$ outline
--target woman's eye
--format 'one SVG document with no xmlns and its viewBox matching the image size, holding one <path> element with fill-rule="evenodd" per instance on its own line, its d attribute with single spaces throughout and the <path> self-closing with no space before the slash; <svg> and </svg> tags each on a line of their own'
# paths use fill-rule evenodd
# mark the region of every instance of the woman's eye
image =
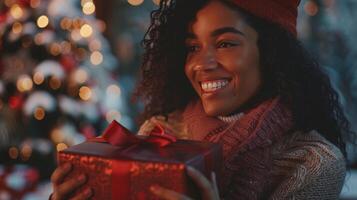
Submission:
<svg viewBox="0 0 357 200">
<path fill-rule="evenodd" d="M 231 42 L 222 42 L 218 44 L 218 48 L 227 48 L 235 46 L 239 45 L 238 44 Z"/>
<path fill-rule="evenodd" d="M 199 47 L 200 46 L 194 45 L 191 45 L 187 46 L 188 53 L 189 52 L 194 52 L 198 51 Z"/>
</svg>

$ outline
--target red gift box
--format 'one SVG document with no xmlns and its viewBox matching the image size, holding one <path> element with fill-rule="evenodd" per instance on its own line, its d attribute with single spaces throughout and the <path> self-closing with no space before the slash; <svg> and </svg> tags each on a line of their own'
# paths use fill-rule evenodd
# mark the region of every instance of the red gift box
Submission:
<svg viewBox="0 0 357 200">
<path fill-rule="evenodd" d="M 158 185 L 187 195 L 193 198 L 200 198 L 199 190 L 197 187 L 187 175 L 185 168 L 191 166 L 201 171 L 208 178 L 213 170 L 219 179 L 220 169 L 220 165 L 222 162 L 222 149 L 220 145 L 211 143 L 186 140 L 178 140 L 161 132 L 155 133 L 148 137 L 140 137 L 133 134 L 116 122 L 114 120 L 104 132 L 101 138 L 96 138 L 71 147 L 58 153 L 58 159 L 60 164 L 70 162 L 75 166 L 66 179 L 70 179 L 76 177 L 80 174 L 86 173 L 88 179 L 86 185 L 94 190 L 94 194 L 93 199 L 103 200 L 116 199 L 158 199 L 149 191 L 150 185 Z M 86 187 L 82 187 L 75 192 L 79 193 Z"/>
</svg>

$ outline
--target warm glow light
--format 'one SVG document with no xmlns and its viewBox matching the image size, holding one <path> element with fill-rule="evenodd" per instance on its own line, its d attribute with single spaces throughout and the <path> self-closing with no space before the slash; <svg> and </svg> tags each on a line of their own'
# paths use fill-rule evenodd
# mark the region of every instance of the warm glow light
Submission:
<svg viewBox="0 0 357 200">
<path fill-rule="evenodd" d="M 63 142 L 64 138 L 63 134 L 59 129 L 56 129 L 52 130 L 52 131 L 50 135 L 51 139 L 54 143 L 58 143 Z"/>
<path fill-rule="evenodd" d="M 93 0 L 81 0 L 81 5 L 83 6 L 88 2 L 93 2 Z"/>
<path fill-rule="evenodd" d="M 86 101 L 90 99 L 92 95 L 92 92 L 90 88 L 86 86 L 82 86 L 79 91 L 79 95 L 81 99 Z"/>
<path fill-rule="evenodd" d="M 81 27 L 80 32 L 81 36 L 86 38 L 91 36 L 93 32 L 93 30 L 91 26 L 87 24 L 85 24 Z"/>
<path fill-rule="evenodd" d="M 7 7 L 10 7 L 14 2 L 14 0 L 5 0 L 4 2 Z"/>
<path fill-rule="evenodd" d="M 12 148 L 9 148 L 8 154 L 9 152 L 9 157 L 12 159 L 17 159 L 19 154 L 19 150 L 15 147 L 10 147 Z"/>
<path fill-rule="evenodd" d="M 119 121 L 121 119 L 121 115 L 120 112 L 119 112 L 115 110 L 110 110 L 112 111 L 107 112 L 106 117 L 107 122 L 110 123 L 114 120 Z"/>
<path fill-rule="evenodd" d="M 59 55 L 61 52 L 61 45 L 57 43 L 53 43 L 52 45 L 51 43 L 50 49 L 50 53 L 55 56 Z"/>
<path fill-rule="evenodd" d="M 78 30 L 74 30 L 71 32 L 71 36 L 72 40 L 76 41 L 80 41 L 78 40 L 82 39 L 82 37 L 79 31 Z"/>
<path fill-rule="evenodd" d="M 41 33 L 37 33 L 39 34 L 36 34 L 34 39 L 35 43 L 35 44 L 39 45 L 43 44 L 44 41 L 43 36 Z"/>
<path fill-rule="evenodd" d="M 61 47 L 63 55 L 64 54 L 72 52 L 71 51 L 71 44 L 69 42 L 65 41 L 64 41 L 62 42 L 61 43 Z"/>
<path fill-rule="evenodd" d="M 79 69 L 75 72 L 74 77 L 75 81 L 80 84 L 85 83 L 83 82 L 87 81 L 88 77 L 88 73 L 83 69 Z"/>
<path fill-rule="evenodd" d="M 58 78 L 54 76 L 52 77 L 51 78 L 49 84 L 52 89 L 55 90 L 59 89 L 61 85 L 61 80 Z"/>
<path fill-rule="evenodd" d="M 94 65 L 98 65 L 102 63 L 103 59 L 103 55 L 98 51 L 95 51 L 91 54 L 90 59 L 92 64 Z"/>
<path fill-rule="evenodd" d="M 57 144 L 56 148 L 58 152 L 66 149 L 67 148 L 69 147 L 64 143 L 60 143 L 58 144 Z"/>
<path fill-rule="evenodd" d="M 61 28 L 65 30 L 67 30 L 71 28 L 72 24 L 72 20 L 66 17 L 62 19 L 60 23 Z"/>
<path fill-rule="evenodd" d="M 43 15 L 41 16 L 37 19 L 37 23 L 38 27 L 43 28 L 44 28 L 49 24 L 49 20 L 47 16 Z"/>
<path fill-rule="evenodd" d="M 33 85 L 32 79 L 27 75 L 23 75 L 19 77 L 17 81 L 17 87 L 18 91 L 23 92 L 28 91 L 32 89 Z"/>
<path fill-rule="evenodd" d="M 114 85 L 110 85 L 107 89 L 107 91 L 106 89 L 107 94 L 114 95 L 118 95 L 118 97 L 121 93 L 121 92 L 120 88 L 116 85 L 112 84 Z"/>
<path fill-rule="evenodd" d="M 35 119 L 39 120 L 39 121 L 44 119 L 45 115 L 45 110 L 43 108 L 39 107 L 37 108 L 36 109 L 34 113 L 34 115 Z"/>
<path fill-rule="evenodd" d="M 133 6 L 137 6 L 143 3 L 145 1 L 143 0 L 127 0 L 129 4 Z"/>
<path fill-rule="evenodd" d="M 20 19 L 23 15 L 23 11 L 21 7 L 17 4 L 15 4 L 11 6 L 10 11 L 11 16 L 16 19 Z"/>
<path fill-rule="evenodd" d="M 97 40 L 94 40 L 89 43 L 89 47 L 90 51 L 95 51 L 100 50 L 102 45 L 101 46 L 101 42 Z"/>
<path fill-rule="evenodd" d="M 33 77 L 33 80 L 35 84 L 39 85 L 43 83 L 44 79 L 44 75 L 40 72 L 36 72 Z"/>
<path fill-rule="evenodd" d="M 32 0 L 30 1 L 30 5 L 32 8 L 36 8 L 40 5 L 41 1 L 39 0 Z"/>
<path fill-rule="evenodd" d="M 82 10 L 84 14 L 89 15 L 94 13 L 95 11 L 95 7 L 94 3 L 89 1 L 89 2 L 84 3 Z"/>
<path fill-rule="evenodd" d="M 160 4 L 160 0 L 152 0 L 155 5 L 159 5 Z"/>
<path fill-rule="evenodd" d="M 22 24 L 18 22 L 15 22 L 12 27 L 12 29 L 13 33 L 18 34 L 22 32 L 23 28 Z"/>
<path fill-rule="evenodd" d="M 23 146 L 21 150 L 21 157 L 23 161 L 24 159 L 24 161 L 29 159 L 32 153 L 32 149 L 30 145 L 26 144 L 24 145 Z"/>
<path fill-rule="evenodd" d="M 306 2 L 304 6 L 304 9 L 306 13 L 310 16 L 315 16 L 318 12 L 319 9 L 316 3 L 310 0 Z"/>
</svg>

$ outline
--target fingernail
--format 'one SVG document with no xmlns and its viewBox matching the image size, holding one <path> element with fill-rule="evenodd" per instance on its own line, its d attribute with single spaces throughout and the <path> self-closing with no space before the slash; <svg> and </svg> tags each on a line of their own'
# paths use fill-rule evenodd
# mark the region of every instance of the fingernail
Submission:
<svg viewBox="0 0 357 200">
<path fill-rule="evenodd" d="M 93 193 L 92 189 L 91 188 L 87 188 L 86 190 L 85 188 L 84 195 L 88 197 L 92 195 Z"/>
<path fill-rule="evenodd" d="M 82 175 L 79 176 L 77 180 L 81 182 L 84 182 L 86 178 L 86 176 L 82 174 Z"/>
</svg>

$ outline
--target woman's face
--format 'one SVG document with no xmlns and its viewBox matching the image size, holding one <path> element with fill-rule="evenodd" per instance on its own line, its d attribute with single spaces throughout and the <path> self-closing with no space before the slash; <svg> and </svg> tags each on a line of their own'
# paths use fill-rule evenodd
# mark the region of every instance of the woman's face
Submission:
<svg viewBox="0 0 357 200">
<path fill-rule="evenodd" d="M 258 34 L 253 28 L 248 25 L 238 13 L 219 1 L 212 1 L 196 13 L 196 20 L 191 23 L 188 29 L 189 34 L 186 40 L 186 45 L 188 49 L 188 54 L 186 59 L 185 70 L 186 75 L 201 99 L 205 112 L 210 116 L 221 116 L 230 114 L 236 110 L 250 99 L 254 95 L 255 95 L 261 84 L 261 78 L 259 62 L 259 51 L 257 45 Z"/>
</svg>

